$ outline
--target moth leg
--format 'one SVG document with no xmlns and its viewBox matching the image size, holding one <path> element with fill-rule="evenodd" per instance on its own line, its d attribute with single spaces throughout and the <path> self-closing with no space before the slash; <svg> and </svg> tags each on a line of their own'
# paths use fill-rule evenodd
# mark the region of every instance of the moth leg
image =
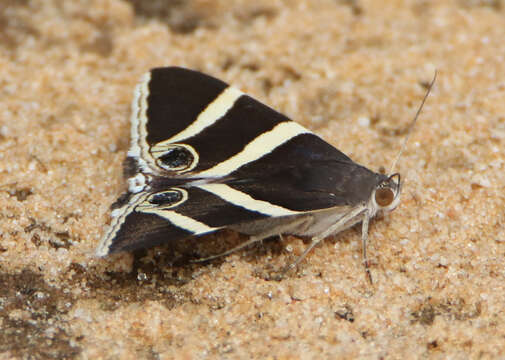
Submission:
<svg viewBox="0 0 505 360">
<path fill-rule="evenodd" d="M 299 257 L 294 262 L 289 265 L 284 269 L 284 273 L 298 266 L 298 265 L 314 247 L 320 243 L 324 239 L 332 234 L 337 233 L 346 228 L 347 228 L 347 223 L 356 217 L 359 217 L 362 212 L 363 214 L 363 208 L 356 208 L 355 210 L 347 214 L 319 235 L 315 236 L 311 239 L 311 243 Z M 367 219 L 366 229 L 368 229 L 368 218 L 365 216 Z"/>
<path fill-rule="evenodd" d="M 244 248 L 250 245 L 263 240 L 270 237 L 278 235 L 280 236 L 284 233 L 292 231 L 295 228 L 306 225 L 312 220 L 311 216 L 304 217 L 298 218 L 294 221 L 275 227 L 268 231 L 252 236 L 246 241 L 231 249 L 219 254 L 203 258 L 192 260 L 192 262 L 203 262 L 225 256 Z"/>
<path fill-rule="evenodd" d="M 369 268 L 369 264 L 367 256 L 367 249 L 368 233 L 368 229 L 370 217 L 369 216 L 366 212 L 362 222 L 362 254 L 363 262 L 368 279 L 371 284 L 373 283 L 371 273 Z"/>
</svg>

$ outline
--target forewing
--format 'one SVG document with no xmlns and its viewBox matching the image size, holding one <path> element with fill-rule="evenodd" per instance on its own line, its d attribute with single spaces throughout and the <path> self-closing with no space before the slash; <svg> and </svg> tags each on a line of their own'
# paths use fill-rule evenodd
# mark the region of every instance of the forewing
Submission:
<svg viewBox="0 0 505 360">
<path fill-rule="evenodd" d="M 368 201 L 374 188 L 384 177 L 371 171 L 356 163 L 314 134 L 300 134 L 281 144 L 274 149 L 258 159 L 242 165 L 229 173 L 226 181 L 231 187 L 248 194 L 255 199 L 268 201 L 273 204 L 297 211 L 313 211 L 342 206 L 354 206 Z"/>
<path fill-rule="evenodd" d="M 345 155 L 313 134 L 302 126 L 276 111 L 222 81 L 196 71 L 174 67 L 153 69 L 143 77 L 136 89 L 132 109 L 132 144 L 128 155 L 135 159 L 143 172 L 176 177 L 194 178 L 201 177 L 212 178 L 223 177 L 246 164 L 259 159 L 283 144 L 300 135 L 307 135 L 311 138 L 316 138 L 322 146 L 311 151 L 319 157 L 351 160 Z M 171 172 L 169 166 L 160 167 L 160 158 L 167 160 L 166 151 L 175 147 L 184 148 L 193 159 L 192 165 L 181 170 L 174 166 Z"/>
</svg>

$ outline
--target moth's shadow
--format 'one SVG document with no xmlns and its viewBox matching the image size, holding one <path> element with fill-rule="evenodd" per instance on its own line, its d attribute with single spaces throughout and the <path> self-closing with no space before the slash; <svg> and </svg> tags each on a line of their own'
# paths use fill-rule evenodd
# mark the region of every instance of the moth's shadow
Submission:
<svg viewBox="0 0 505 360">
<path fill-rule="evenodd" d="M 194 262 L 198 259 L 211 256 L 225 252 L 237 246 L 249 238 L 232 231 L 225 231 L 213 234 L 186 239 L 170 243 L 150 249 L 142 249 L 133 252 L 133 264 L 130 272 L 109 272 L 99 276 L 91 276 L 84 268 L 80 269 L 78 265 L 71 271 L 84 277 L 88 274 L 88 285 L 93 289 L 92 294 L 101 300 L 104 309 L 113 310 L 125 303 L 138 302 L 143 302 L 148 299 L 159 301 L 169 308 L 173 308 L 185 302 L 198 302 L 202 299 L 195 299 L 185 286 L 203 273 L 213 271 L 229 260 L 230 254 L 203 262 Z M 285 267 L 296 260 L 297 256 L 286 249 L 286 245 L 295 240 L 281 240 L 277 237 L 273 237 L 243 248 L 234 253 L 239 255 L 241 261 L 247 262 L 252 265 L 253 276 L 269 281 L 279 281 L 291 277 L 303 277 L 303 262 L 296 270 L 283 273 Z M 331 239 L 331 243 L 338 241 L 350 242 L 350 236 L 338 236 Z M 355 227 L 342 233 L 353 232 L 359 232 L 359 228 Z M 311 239 L 302 239 L 307 247 Z"/>
<path fill-rule="evenodd" d="M 228 257 L 238 253 L 246 262 L 257 264 L 259 259 L 269 256 L 276 258 L 285 252 L 285 244 L 276 236 L 264 240 L 240 249 L 235 252 L 205 261 L 198 260 L 221 254 L 247 241 L 248 237 L 232 231 L 223 230 L 217 233 L 180 240 L 150 249 L 142 249 L 133 252 L 134 259 L 131 273 L 132 277 L 136 277 L 140 280 L 156 278 L 168 285 L 183 285 L 195 278 L 200 273 L 210 266 L 218 267 L 226 261 Z"/>
</svg>

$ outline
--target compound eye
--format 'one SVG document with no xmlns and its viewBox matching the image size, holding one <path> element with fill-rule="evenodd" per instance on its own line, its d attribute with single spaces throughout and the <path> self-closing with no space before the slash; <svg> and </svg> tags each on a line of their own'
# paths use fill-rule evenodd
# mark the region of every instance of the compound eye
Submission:
<svg viewBox="0 0 505 360">
<path fill-rule="evenodd" d="M 388 206 L 394 201 L 395 195 L 392 189 L 390 188 L 378 188 L 375 193 L 375 200 L 378 205 L 382 207 L 386 207 Z"/>
</svg>

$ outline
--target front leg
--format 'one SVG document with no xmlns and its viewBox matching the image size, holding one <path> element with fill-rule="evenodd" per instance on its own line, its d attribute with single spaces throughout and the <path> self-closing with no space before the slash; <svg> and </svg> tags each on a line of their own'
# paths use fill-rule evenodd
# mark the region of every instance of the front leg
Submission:
<svg viewBox="0 0 505 360">
<path fill-rule="evenodd" d="M 366 207 L 357 207 L 340 218 L 338 221 L 324 231 L 319 234 L 311 238 L 311 243 L 305 250 L 296 260 L 295 262 L 287 266 L 284 270 L 284 273 L 296 267 L 306 256 L 312 249 L 328 236 L 341 232 L 349 227 L 349 223 L 354 224 L 362 220 L 366 219 L 367 220 L 362 222 L 364 223 L 363 230 L 365 230 L 365 221 L 366 223 L 366 235 L 368 230 L 368 217 L 366 214 Z M 363 244 L 365 247 L 366 243 L 367 236 L 363 240 L 364 242 Z M 366 252 L 364 252 L 364 256 L 366 256 Z M 364 265 L 367 266 L 368 262 Z"/>
</svg>

